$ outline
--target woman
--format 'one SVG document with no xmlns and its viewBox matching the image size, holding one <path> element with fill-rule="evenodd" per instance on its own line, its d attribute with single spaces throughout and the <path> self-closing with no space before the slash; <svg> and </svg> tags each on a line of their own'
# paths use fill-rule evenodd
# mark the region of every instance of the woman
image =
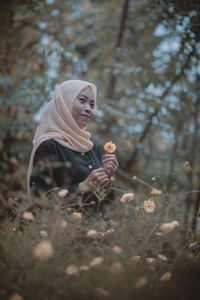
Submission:
<svg viewBox="0 0 200 300">
<path fill-rule="evenodd" d="M 33 141 L 33 149 L 31 155 L 28 171 L 27 181 L 28 189 L 28 196 L 31 192 L 35 193 L 47 191 L 55 187 L 68 189 L 69 194 L 76 193 L 83 195 L 83 199 L 88 199 L 98 188 L 103 187 L 108 193 L 111 189 L 111 178 L 118 168 L 118 163 L 115 155 L 111 154 L 104 155 L 102 161 L 98 146 L 93 144 L 90 138 L 90 133 L 86 131 L 88 124 L 93 117 L 96 104 L 96 86 L 89 82 L 78 80 L 70 80 L 64 82 L 57 87 L 53 94 L 53 97 L 44 110 L 41 116 Z M 94 196 L 89 199 L 95 200 Z"/>
</svg>

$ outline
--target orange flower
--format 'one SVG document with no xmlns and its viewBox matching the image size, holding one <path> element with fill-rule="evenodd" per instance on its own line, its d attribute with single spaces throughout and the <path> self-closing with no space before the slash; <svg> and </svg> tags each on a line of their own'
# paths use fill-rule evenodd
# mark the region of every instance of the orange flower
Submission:
<svg viewBox="0 0 200 300">
<path fill-rule="evenodd" d="M 88 271 L 89 270 L 89 266 L 87 265 L 83 265 L 79 267 L 81 268 L 78 270 L 83 271 Z"/>
<path fill-rule="evenodd" d="M 119 246 L 115 246 L 112 248 L 113 252 L 116 252 L 114 253 L 119 254 L 123 251 L 122 250 Z"/>
<path fill-rule="evenodd" d="M 172 275 L 173 274 L 169 271 L 167 272 L 162 276 L 160 280 L 162 281 L 160 282 L 166 282 L 170 280 Z"/>
<path fill-rule="evenodd" d="M 16 293 L 13 294 L 13 295 L 9 297 L 9 300 L 23 300 L 24 299 L 20 294 Z"/>
<path fill-rule="evenodd" d="M 33 253 L 34 257 L 41 260 L 46 260 L 50 258 L 51 257 L 52 257 L 54 250 L 53 252 L 53 247 L 51 242 L 46 240 L 47 241 L 42 241 L 34 248 Z"/>
<path fill-rule="evenodd" d="M 74 212 L 72 213 L 74 214 L 72 214 L 75 219 L 81 219 L 82 217 L 82 213 Z"/>
<path fill-rule="evenodd" d="M 86 237 L 93 239 L 104 239 L 104 233 L 102 232 L 98 232 L 95 230 L 90 230 L 86 233 Z"/>
<path fill-rule="evenodd" d="M 144 201 L 144 209 L 147 213 L 151 213 L 154 212 L 155 208 L 155 204 L 154 201 L 151 200 L 154 198 L 150 198 L 150 199 Z"/>
<path fill-rule="evenodd" d="M 135 285 L 135 288 L 139 289 L 140 288 L 144 287 L 147 283 L 147 279 L 144 277 L 140 277 L 137 281 Z"/>
<path fill-rule="evenodd" d="M 30 221 L 32 221 L 34 218 L 33 214 L 30 212 L 25 211 L 25 213 L 24 211 L 22 218 L 23 216 L 23 219 Z"/>
<path fill-rule="evenodd" d="M 173 221 L 171 222 L 162 224 L 160 227 L 160 230 L 166 233 L 173 231 L 175 228 L 179 226 L 179 222 L 177 221 Z"/>
<path fill-rule="evenodd" d="M 152 195 L 161 195 L 162 193 L 162 191 L 157 189 L 153 188 L 151 192 Z"/>
<path fill-rule="evenodd" d="M 68 194 L 68 190 L 67 189 L 63 189 L 58 192 L 58 196 L 62 198 L 66 196 Z"/>
<path fill-rule="evenodd" d="M 110 295 L 110 293 L 101 287 L 97 287 L 96 290 L 96 295 L 99 297 L 109 297 Z"/>
<path fill-rule="evenodd" d="M 141 256 L 133 256 L 131 259 L 132 262 L 139 262 L 141 260 Z"/>
<path fill-rule="evenodd" d="M 104 260 L 104 258 L 102 257 L 97 257 L 93 259 L 90 263 L 90 267 L 96 267 L 102 264 Z"/>
<path fill-rule="evenodd" d="M 120 200 L 123 204 L 124 203 L 131 202 L 133 200 L 134 194 L 135 193 L 127 193 L 125 194 L 124 194 Z"/>
<path fill-rule="evenodd" d="M 155 258 L 146 258 L 146 262 L 151 265 L 152 264 L 156 263 L 155 262 Z"/>
<path fill-rule="evenodd" d="M 77 276 L 79 272 L 79 268 L 77 266 L 72 264 L 73 265 L 70 265 L 67 267 L 65 271 L 68 276 Z"/>
<path fill-rule="evenodd" d="M 163 255 L 159 254 L 158 255 L 158 259 L 162 261 L 167 261 L 167 257 Z"/>
<path fill-rule="evenodd" d="M 60 223 L 61 228 L 63 228 L 64 229 L 67 225 L 67 221 L 64 219 L 62 219 Z"/>
<path fill-rule="evenodd" d="M 121 263 L 117 262 L 115 263 L 113 263 L 110 267 L 110 269 L 109 269 L 112 274 L 115 275 L 119 275 L 121 273 L 122 267 Z"/>
<path fill-rule="evenodd" d="M 40 235 L 43 237 L 47 237 L 48 235 L 47 231 L 42 231 L 44 230 L 40 231 Z"/>
<path fill-rule="evenodd" d="M 116 149 L 116 145 L 115 144 L 111 142 L 107 142 L 104 146 L 104 150 L 109 153 L 113 153 Z"/>
</svg>

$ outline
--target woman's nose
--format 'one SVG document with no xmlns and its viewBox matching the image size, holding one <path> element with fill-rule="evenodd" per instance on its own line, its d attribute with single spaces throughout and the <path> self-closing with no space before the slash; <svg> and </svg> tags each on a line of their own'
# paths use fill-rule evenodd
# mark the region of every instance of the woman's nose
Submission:
<svg viewBox="0 0 200 300">
<path fill-rule="evenodd" d="M 85 103 L 84 109 L 88 111 L 91 111 L 92 110 L 89 104 L 90 103 Z"/>
</svg>

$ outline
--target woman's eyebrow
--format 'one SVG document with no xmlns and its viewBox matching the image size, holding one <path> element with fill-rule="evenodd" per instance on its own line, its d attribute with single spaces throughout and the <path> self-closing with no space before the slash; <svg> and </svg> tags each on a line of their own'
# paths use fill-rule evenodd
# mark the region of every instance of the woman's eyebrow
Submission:
<svg viewBox="0 0 200 300">
<path fill-rule="evenodd" d="M 88 97 L 84 94 L 80 94 L 79 97 L 83 97 L 88 99 Z M 91 99 L 91 101 L 95 102 L 95 100 Z"/>
</svg>

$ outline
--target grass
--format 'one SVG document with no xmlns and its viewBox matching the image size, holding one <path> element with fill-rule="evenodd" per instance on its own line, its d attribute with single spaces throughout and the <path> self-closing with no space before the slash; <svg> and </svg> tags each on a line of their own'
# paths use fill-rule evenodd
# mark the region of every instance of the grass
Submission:
<svg viewBox="0 0 200 300">
<path fill-rule="evenodd" d="M 96 214 L 87 214 L 79 208 L 78 212 L 82 212 L 81 219 L 72 213 L 78 209 L 71 206 L 66 205 L 66 201 L 56 196 L 51 202 L 48 198 L 34 199 L 28 202 L 24 194 L 17 195 L 11 199 L 12 206 L 4 215 L 1 221 L 0 244 L 0 299 L 18 300 L 23 299 L 71 299 L 152 299 L 195 299 L 200 291 L 199 283 L 200 273 L 200 243 L 197 237 L 188 237 L 182 225 L 183 211 L 178 199 L 181 199 L 181 195 L 167 195 L 163 193 L 152 196 L 155 203 L 155 210 L 148 214 L 144 208 L 144 200 L 151 198 L 151 191 L 136 193 L 131 203 L 124 203 L 120 201 L 123 192 L 118 193 L 115 203 L 107 207 L 102 215 Z M 180 226 L 168 233 L 160 231 L 160 225 L 175 220 L 179 221 Z M 37 256 L 34 249 L 43 241 L 48 241 L 52 249 L 47 248 L 41 250 Z M 101 257 L 103 261 L 93 267 L 90 263 L 97 257 Z M 66 270 L 71 265 L 75 265 L 73 274 L 67 274 Z M 33 214 L 28 221 L 24 216 L 25 210 Z M 161 279 L 165 273 L 171 274 L 167 280 Z M 92 237 L 88 237 L 88 230 L 95 230 Z M 157 257 L 161 254 L 167 259 L 163 261 Z M 82 270 L 82 266 L 88 266 L 88 270 Z M 113 246 L 118 246 L 118 251 L 114 250 Z M 148 261 L 147 258 L 154 258 Z"/>
</svg>

